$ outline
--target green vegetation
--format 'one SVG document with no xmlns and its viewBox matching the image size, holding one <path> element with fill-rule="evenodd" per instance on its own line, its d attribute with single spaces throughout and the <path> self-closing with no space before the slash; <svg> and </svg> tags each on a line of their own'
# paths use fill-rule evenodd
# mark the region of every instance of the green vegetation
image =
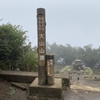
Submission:
<svg viewBox="0 0 100 100">
<path fill-rule="evenodd" d="M 73 66 L 69 65 L 68 65 L 66 69 L 66 71 L 69 71 L 73 69 Z"/>
<path fill-rule="evenodd" d="M 38 59 L 36 50 L 32 49 L 30 45 L 29 46 L 28 45 L 26 49 L 23 49 L 23 50 L 20 54 L 18 61 L 18 65 L 20 66 L 18 66 L 21 70 L 28 71 L 37 71 L 37 67 Z"/>
<path fill-rule="evenodd" d="M 15 94 L 16 90 L 14 87 L 8 87 L 10 88 L 10 92 L 7 94 L 11 95 Z"/>
<path fill-rule="evenodd" d="M 89 76 L 93 76 L 93 72 L 91 68 L 87 67 L 85 69 L 85 73 L 89 75 Z"/>
<path fill-rule="evenodd" d="M 25 35 L 27 31 L 23 31 L 22 27 L 20 25 L 16 26 L 17 25 L 11 25 L 9 22 L 8 24 L 4 24 L 0 26 L 0 68 L 4 70 L 14 70 L 19 67 L 19 68 L 23 67 L 22 68 L 28 67 L 26 68 L 29 72 L 30 71 L 30 67 L 32 67 L 32 71 L 35 70 L 36 70 L 37 59 L 36 50 L 37 49 L 32 49 L 31 46 L 30 42 L 29 44 L 26 44 L 27 36 Z M 36 68 L 33 68 L 34 67 Z"/>
<path fill-rule="evenodd" d="M 94 76 L 95 75 L 100 75 L 100 69 L 92 68 Z"/>
<path fill-rule="evenodd" d="M 69 44 L 65 45 L 66 46 L 62 45 L 59 45 L 55 43 L 51 44 L 47 43 L 47 51 L 46 49 L 48 55 L 49 54 L 54 54 L 55 56 L 55 64 L 60 64 L 71 65 L 72 63 L 75 59 L 79 59 L 83 61 L 81 62 L 84 62 L 85 65 L 90 67 L 93 68 L 95 64 L 99 62 L 100 60 L 100 48 L 94 49 L 96 48 L 92 48 L 92 45 L 87 45 L 82 48 L 83 47 L 73 47 Z M 99 63 L 99 67 L 100 69 L 100 65 Z"/>
<path fill-rule="evenodd" d="M 70 80 L 69 82 L 70 78 L 69 80 L 62 79 L 62 89 L 69 89 L 70 87 Z"/>
<path fill-rule="evenodd" d="M 16 70 L 14 69 L 19 68 L 23 70 L 30 71 L 36 71 L 37 69 L 37 62 L 38 64 L 37 57 L 37 52 L 36 48 L 32 48 L 31 45 L 31 43 L 27 43 L 26 45 L 27 36 L 25 35 L 27 31 L 24 31 L 20 25 L 16 26 L 17 25 L 11 25 L 9 22 L 8 24 L 4 24 L 0 26 L 0 69 L 11 70 Z M 57 43 L 50 44 L 48 42 L 46 48 L 47 54 L 54 54 L 55 58 L 55 64 L 60 66 L 63 67 L 62 65 L 72 65 L 72 62 L 76 59 L 81 59 L 84 63 L 86 66 L 90 66 L 92 69 L 96 63 L 100 62 L 100 48 L 95 49 L 91 47 L 93 46 L 91 45 L 87 45 L 82 48 L 83 47 L 73 47 L 69 44 L 65 45 L 66 46 L 60 45 L 55 44 Z M 98 66 L 100 69 L 100 64 Z"/>
<path fill-rule="evenodd" d="M 59 69 L 60 70 L 66 66 L 62 64 L 57 65 L 59 64 L 55 64 L 54 67 L 55 73 L 59 73 Z"/>
<path fill-rule="evenodd" d="M 93 76 L 94 75 L 92 69 L 89 67 L 85 67 L 85 68 L 82 72 L 85 72 L 83 73 L 86 74 L 89 76 Z M 75 70 L 73 66 L 69 65 L 68 66 L 65 71 L 68 71 L 70 73 L 75 72 L 73 73 L 77 72 L 75 73 L 81 72 L 81 71 L 82 70 L 78 71 L 80 70 Z"/>
</svg>

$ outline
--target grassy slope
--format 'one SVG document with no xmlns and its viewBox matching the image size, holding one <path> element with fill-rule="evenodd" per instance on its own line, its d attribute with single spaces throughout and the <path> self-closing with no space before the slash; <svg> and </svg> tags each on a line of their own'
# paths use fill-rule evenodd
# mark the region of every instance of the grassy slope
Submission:
<svg viewBox="0 0 100 100">
<path fill-rule="evenodd" d="M 64 68 L 66 65 L 56 65 L 54 67 L 55 72 L 60 70 Z M 95 75 L 100 75 L 100 69 L 96 69 L 92 68 L 94 76 Z M 66 70 L 70 69 L 71 68 L 73 67 L 71 65 L 67 65 L 68 66 Z"/>
<path fill-rule="evenodd" d="M 94 74 L 96 75 L 100 75 L 100 69 L 98 69 L 92 68 Z"/>
<path fill-rule="evenodd" d="M 54 71 L 56 72 L 64 68 L 66 65 L 54 65 Z"/>
</svg>

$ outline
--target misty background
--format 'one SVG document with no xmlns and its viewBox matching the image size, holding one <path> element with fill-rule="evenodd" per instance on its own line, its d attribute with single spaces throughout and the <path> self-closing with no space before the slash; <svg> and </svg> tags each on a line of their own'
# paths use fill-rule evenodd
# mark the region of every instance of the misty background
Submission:
<svg viewBox="0 0 100 100">
<path fill-rule="evenodd" d="M 100 4 L 100 0 L 0 0 L 0 19 L 4 18 L 2 19 L 4 20 L 0 21 L 0 25 L 8 23 L 8 22 L 14 25 L 21 25 L 23 28 L 23 30 L 28 30 L 27 34 L 26 34 L 29 38 L 29 40 L 32 44 L 32 46 L 36 46 L 37 44 L 37 18 L 36 20 L 37 11 L 36 13 L 37 8 L 45 8 L 46 12 L 46 24 L 47 22 L 46 29 L 46 41 L 50 43 L 51 44 L 55 42 L 58 44 L 60 44 L 64 45 L 69 44 L 72 46 L 79 46 L 84 47 L 85 45 L 92 44 L 93 46 L 93 48 L 98 48 L 100 45 Z"/>
</svg>

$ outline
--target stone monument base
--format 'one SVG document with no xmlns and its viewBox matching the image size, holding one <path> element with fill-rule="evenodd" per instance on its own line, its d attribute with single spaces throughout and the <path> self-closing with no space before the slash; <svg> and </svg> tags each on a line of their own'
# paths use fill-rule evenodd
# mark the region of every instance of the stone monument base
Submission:
<svg viewBox="0 0 100 100">
<path fill-rule="evenodd" d="M 62 97 L 62 79 L 60 78 L 54 78 L 54 85 L 48 86 L 50 85 L 42 85 L 44 86 L 38 85 L 38 78 L 36 78 L 31 84 L 29 87 L 29 98 L 32 98 L 29 100 L 35 100 L 35 98 L 57 98 L 61 99 Z"/>
</svg>

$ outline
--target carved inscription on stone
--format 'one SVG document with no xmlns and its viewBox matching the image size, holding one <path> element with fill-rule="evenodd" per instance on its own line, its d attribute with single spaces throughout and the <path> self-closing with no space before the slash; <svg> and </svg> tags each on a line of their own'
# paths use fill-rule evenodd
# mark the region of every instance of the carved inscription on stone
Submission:
<svg viewBox="0 0 100 100">
<path fill-rule="evenodd" d="M 45 39 L 46 41 L 45 36 L 45 16 L 43 15 L 38 15 L 37 19 L 38 25 L 38 55 L 39 59 L 38 57 L 39 66 L 45 66 L 45 58 L 46 52 Z"/>
<path fill-rule="evenodd" d="M 48 59 L 47 62 L 47 75 L 49 76 L 53 76 L 54 72 L 53 68 L 54 64 L 54 63 L 53 59 Z"/>
</svg>

